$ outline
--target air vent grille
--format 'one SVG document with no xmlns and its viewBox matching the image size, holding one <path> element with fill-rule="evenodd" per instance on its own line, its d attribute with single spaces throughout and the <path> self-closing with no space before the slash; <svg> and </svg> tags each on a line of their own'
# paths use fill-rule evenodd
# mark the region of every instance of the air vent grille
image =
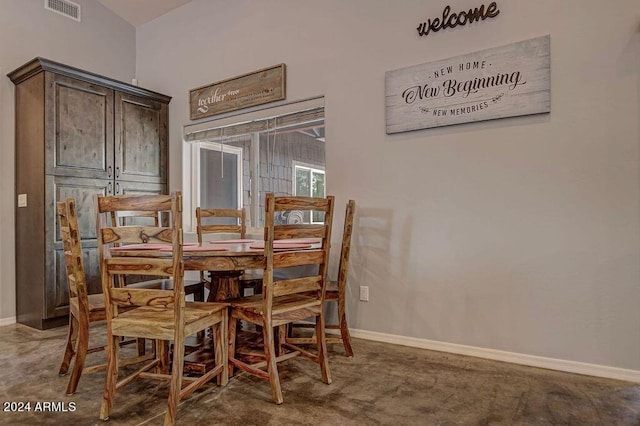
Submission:
<svg viewBox="0 0 640 426">
<path fill-rule="evenodd" d="M 81 9 L 80 5 L 72 2 L 68 0 L 44 0 L 45 9 L 58 13 L 79 22 L 81 21 Z"/>
</svg>

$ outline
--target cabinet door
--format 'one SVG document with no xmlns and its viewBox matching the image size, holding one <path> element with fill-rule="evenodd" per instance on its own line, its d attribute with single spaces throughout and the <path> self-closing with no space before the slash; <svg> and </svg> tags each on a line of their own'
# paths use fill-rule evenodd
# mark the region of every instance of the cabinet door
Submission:
<svg viewBox="0 0 640 426">
<path fill-rule="evenodd" d="M 73 176 L 106 179 L 113 178 L 114 169 L 113 120 L 113 90 L 63 76 L 46 72 L 45 80 L 45 118 L 45 173 L 62 176 Z"/>
<path fill-rule="evenodd" d="M 115 178 L 119 180 L 155 183 L 166 183 L 167 169 L 168 112 L 167 104 L 160 102 L 127 94 L 116 92 L 115 97 L 115 132 L 116 136 L 115 153 Z"/>
<path fill-rule="evenodd" d="M 112 181 L 95 179 L 46 176 L 46 217 L 45 236 L 47 257 L 46 261 L 45 286 L 45 318 L 51 318 L 68 314 L 68 288 L 64 256 L 58 220 L 55 206 L 58 201 L 62 201 L 70 197 L 76 199 L 80 236 L 83 249 L 83 258 L 89 293 L 102 293 L 101 285 L 97 247 L 96 223 L 94 198 L 96 194 L 103 195 L 109 194 Z"/>
</svg>

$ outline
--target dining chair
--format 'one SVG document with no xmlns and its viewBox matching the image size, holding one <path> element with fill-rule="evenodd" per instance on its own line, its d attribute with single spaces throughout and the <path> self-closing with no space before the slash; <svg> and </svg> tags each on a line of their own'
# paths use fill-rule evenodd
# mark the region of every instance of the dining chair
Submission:
<svg viewBox="0 0 640 426">
<path fill-rule="evenodd" d="M 162 212 L 154 211 L 144 211 L 132 210 L 130 211 L 112 211 L 110 217 L 112 226 L 121 226 L 144 225 L 160 226 L 162 218 Z M 125 282 L 126 275 L 119 275 L 118 278 L 120 286 L 135 284 L 147 288 L 153 288 L 165 290 L 170 290 L 174 287 L 171 280 L 166 278 L 152 279 L 143 276 L 137 277 L 128 277 L 133 278 Z M 184 283 L 185 295 L 193 295 L 194 301 L 204 301 L 204 290 L 206 282 L 203 280 L 186 280 L 185 278 Z"/>
<path fill-rule="evenodd" d="M 351 241 L 355 209 L 355 200 L 349 200 L 347 204 L 346 208 L 338 272 L 338 279 L 329 281 L 325 294 L 325 307 L 328 302 L 333 302 L 337 304 L 338 318 L 338 324 L 326 324 L 326 330 L 340 330 L 340 337 L 329 336 L 329 334 L 325 333 L 326 343 L 342 343 L 348 357 L 353 357 L 354 353 L 352 347 L 350 334 L 346 316 L 346 284 L 348 271 Z M 312 337 L 289 337 L 289 341 L 296 344 L 316 344 L 316 337 L 315 333 Z M 308 328 L 314 326 L 307 323 L 295 323 L 291 325 L 292 329 L 298 328 Z"/>
<path fill-rule="evenodd" d="M 244 209 L 204 209 L 198 206 L 196 212 L 197 235 L 199 244 L 203 244 L 205 234 L 216 234 L 225 233 L 238 234 L 240 239 L 246 239 L 246 213 Z M 246 289 L 251 289 L 255 295 L 262 292 L 262 274 L 244 271 L 237 279 L 239 295 L 243 296 Z M 210 276 L 209 281 L 205 276 L 205 271 L 200 271 L 200 280 L 209 283 L 210 295 L 209 300 L 226 298 L 221 295 L 216 296 L 222 280 L 228 279 L 229 274 L 237 275 L 237 271 L 225 272 L 227 271 L 209 272 Z M 226 222 L 230 221 L 236 223 L 221 223 L 221 219 Z M 211 223 L 211 221 L 216 221 L 216 223 Z"/>
<path fill-rule="evenodd" d="M 295 197 L 277 197 L 269 192 L 266 196 L 264 245 L 265 265 L 262 294 L 230 301 L 229 342 L 229 363 L 230 375 L 235 367 L 270 382 L 274 403 L 281 404 L 283 399 L 277 363 L 300 355 L 320 365 L 323 383 L 330 384 L 332 380 L 327 357 L 323 303 L 326 281 L 333 213 L 334 198 L 330 196 L 323 198 Z M 236 353 L 236 320 L 242 320 L 261 326 L 263 335 L 265 360 L 254 363 L 242 360 Z M 286 341 L 283 330 L 286 325 L 301 319 L 315 317 L 315 329 L 318 336 L 315 354 Z M 324 212 L 324 223 L 310 224 L 293 224 L 275 225 L 274 220 L 276 212 L 293 210 Z M 276 239 L 312 238 L 320 240 L 319 248 L 303 251 L 280 251 L 274 243 Z M 290 279 L 274 280 L 274 269 L 305 266 L 314 272 L 306 276 Z M 280 339 L 276 347 L 275 341 L 276 328 Z"/>
<path fill-rule="evenodd" d="M 73 361 L 73 366 L 66 389 L 67 396 L 75 393 L 82 374 L 106 370 L 106 364 L 102 364 L 84 367 L 87 354 L 104 350 L 106 346 L 89 347 L 90 323 L 106 320 L 105 302 L 102 294 L 88 294 L 87 284 L 83 259 L 83 252 L 80 237 L 76 204 L 74 198 L 69 198 L 64 201 L 60 201 L 56 204 L 63 247 L 69 294 L 69 326 L 63 358 L 59 371 L 60 376 L 68 373 Z M 119 361 L 121 365 L 128 365 L 151 359 L 151 355 L 143 356 L 145 351 L 140 351 L 137 357 Z M 119 341 L 120 346 L 135 342 L 135 340 Z"/>
<path fill-rule="evenodd" d="M 129 195 L 98 197 L 96 201 L 99 256 L 107 321 L 108 347 L 107 372 L 100 415 L 101 420 L 107 420 L 112 412 L 116 390 L 137 378 L 166 380 L 170 382 L 165 425 L 174 425 L 179 401 L 186 397 L 215 377 L 220 385 L 226 385 L 228 378 L 227 358 L 224 348 L 227 335 L 227 303 L 185 302 L 182 215 L 182 193 L 176 192 L 169 195 Z M 168 374 L 167 355 L 162 351 L 157 351 L 153 360 L 118 382 L 118 370 L 119 336 L 143 337 L 158 340 L 157 347 L 162 348 L 161 341 L 173 341 L 174 347 L 170 374 Z M 184 346 L 185 336 L 210 328 L 214 339 L 215 367 L 200 377 L 183 377 Z M 107 217 L 112 211 L 135 210 L 143 211 L 169 211 L 171 215 L 171 227 L 142 226 L 108 226 Z M 173 278 L 173 289 L 167 290 L 117 287 L 115 277 L 122 274 L 131 275 L 154 275 Z M 113 255 L 112 244 L 130 244 L 158 243 L 172 245 L 166 256 L 130 257 Z M 122 313 L 122 308 L 130 308 Z"/>
</svg>

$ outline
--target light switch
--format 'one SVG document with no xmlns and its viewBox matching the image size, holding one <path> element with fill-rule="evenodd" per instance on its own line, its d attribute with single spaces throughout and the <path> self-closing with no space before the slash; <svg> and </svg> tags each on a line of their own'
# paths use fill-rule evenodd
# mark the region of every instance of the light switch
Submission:
<svg viewBox="0 0 640 426">
<path fill-rule="evenodd" d="M 360 286 L 360 301 L 364 301 L 368 302 L 369 300 L 369 287 L 367 286 Z"/>
<path fill-rule="evenodd" d="M 18 207 L 27 207 L 27 194 L 18 194 Z"/>
</svg>

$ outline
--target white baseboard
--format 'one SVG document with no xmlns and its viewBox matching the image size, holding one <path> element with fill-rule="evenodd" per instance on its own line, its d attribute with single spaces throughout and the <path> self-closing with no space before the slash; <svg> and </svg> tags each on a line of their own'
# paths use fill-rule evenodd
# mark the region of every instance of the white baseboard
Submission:
<svg viewBox="0 0 640 426">
<path fill-rule="evenodd" d="M 493 360 L 573 373 L 640 383 L 640 371 L 579 362 L 529 355 L 490 349 L 457 344 L 401 336 L 355 329 L 350 329 L 351 336 L 363 339 L 425 349 L 483 358 Z"/>
<path fill-rule="evenodd" d="M 16 323 L 16 317 L 14 316 L 15 317 L 1 318 L 0 319 L 0 326 L 8 325 Z"/>
</svg>

